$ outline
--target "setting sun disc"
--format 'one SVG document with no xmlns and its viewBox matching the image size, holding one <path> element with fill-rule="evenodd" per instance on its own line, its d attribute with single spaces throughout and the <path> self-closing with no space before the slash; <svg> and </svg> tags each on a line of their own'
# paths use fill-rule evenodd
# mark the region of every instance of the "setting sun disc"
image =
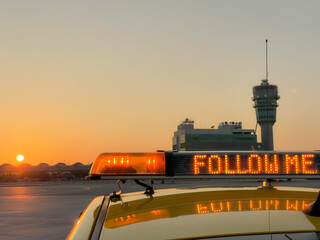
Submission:
<svg viewBox="0 0 320 240">
<path fill-rule="evenodd" d="M 22 162 L 24 160 L 24 156 L 23 155 L 19 155 L 16 157 L 17 161 Z"/>
</svg>

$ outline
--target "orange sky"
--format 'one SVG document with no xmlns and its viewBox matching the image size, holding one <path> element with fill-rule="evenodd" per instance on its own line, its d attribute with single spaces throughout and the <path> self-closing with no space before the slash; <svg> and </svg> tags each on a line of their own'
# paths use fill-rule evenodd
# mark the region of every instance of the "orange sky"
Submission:
<svg viewBox="0 0 320 240">
<path fill-rule="evenodd" d="M 72 164 L 79 161 L 85 164 L 91 163 L 100 152 L 115 151 L 154 151 L 158 149 L 170 150 L 173 133 L 180 122 L 187 117 L 194 119 L 196 128 L 206 128 L 224 121 L 242 121 L 244 128 L 255 128 L 255 113 L 252 107 L 252 86 L 259 84 L 265 75 L 265 39 L 269 38 L 269 82 L 278 85 L 280 97 L 277 122 L 274 128 L 275 150 L 320 150 L 319 97 L 320 79 L 319 60 L 320 53 L 318 24 L 320 20 L 318 1 L 308 1 L 308 4 L 298 1 L 270 1 L 264 3 L 253 1 L 182 1 L 169 1 L 153 2 L 147 1 L 95 2 L 56 1 L 52 2 L 34 1 L 23 2 L 18 4 L 12 1 L 0 1 L 0 29 L 2 33 L 0 40 L 1 86 L 0 91 L 1 105 L 0 134 L 0 165 L 6 162 L 17 165 L 16 156 L 23 153 L 26 162 L 34 165 L 43 162 L 54 164 L 61 162 Z"/>
</svg>

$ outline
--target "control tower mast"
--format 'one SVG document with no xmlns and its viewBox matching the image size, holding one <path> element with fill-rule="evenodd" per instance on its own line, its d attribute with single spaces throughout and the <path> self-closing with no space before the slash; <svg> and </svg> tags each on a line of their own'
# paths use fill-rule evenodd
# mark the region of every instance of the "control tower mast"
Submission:
<svg viewBox="0 0 320 240">
<path fill-rule="evenodd" d="M 267 49 L 267 45 L 268 41 L 266 39 L 266 79 L 262 80 L 261 85 L 255 86 L 253 88 L 253 96 L 252 100 L 254 101 L 254 106 L 256 113 L 257 122 L 261 128 L 261 139 L 264 146 L 265 150 L 274 150 L 273 137 L 273 126 L 276 121 L 276 109 L 278 106 L 277 101 L 280 97 L 278 94 L 278 87 L 275 85 L 270 85 L 268 81 L 268 72 Z"/>
</svg>

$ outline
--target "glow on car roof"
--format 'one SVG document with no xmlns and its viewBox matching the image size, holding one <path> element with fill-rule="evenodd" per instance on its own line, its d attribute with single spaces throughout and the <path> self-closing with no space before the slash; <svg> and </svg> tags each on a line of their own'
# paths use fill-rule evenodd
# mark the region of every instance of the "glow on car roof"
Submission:
<svg viewBox="0 0 320 240">
<path fill-rule="evenodd" d="M 308 216 L 301 212 L 305 205 L 313 201 L 317 195 L 317 191 L 307 193 L 306 189 L 290 188 L 265 189 L 249 188 L 241 188 L 237 190 L 232 188 L 214 189 L 204 188 L 206 189 L 184 189 L 166 192 L 162 191 L 156 192 L 151 198 L 143 195 L 129 194 L 123 196 L 121 201 L 110 203 L 109 210 L 102 230 L 100 239 L 126 239 L 133 237 L 139 239 L 184 239 L 200 237 L 225 236 L 268 233 L 320 231 L 320 219 Z"/>
</svg>

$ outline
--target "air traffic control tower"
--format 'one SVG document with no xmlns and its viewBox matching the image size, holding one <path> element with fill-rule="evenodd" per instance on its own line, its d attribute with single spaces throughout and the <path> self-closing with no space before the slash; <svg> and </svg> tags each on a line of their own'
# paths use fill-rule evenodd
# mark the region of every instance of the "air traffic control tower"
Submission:
<svg viewBox="0 0 320 240">
<path fill-rule="evenodd" d="M 280 98 L 278 94 L 278 87 L 275 85 L 270 85 L 267 79 L 263 80 L 262 81 L 261 85 L 255 86 L 253 88 L 253 96 L 252 100 L 254 101 L 254 106 L 256 113 L 257 122 L 261 128 L 261 140 L 265 150 L 274 150 L 273 137 L 273 126 L 276 121 L 276 108 L 278 107 L 277 100 Z"/>
</svg>

